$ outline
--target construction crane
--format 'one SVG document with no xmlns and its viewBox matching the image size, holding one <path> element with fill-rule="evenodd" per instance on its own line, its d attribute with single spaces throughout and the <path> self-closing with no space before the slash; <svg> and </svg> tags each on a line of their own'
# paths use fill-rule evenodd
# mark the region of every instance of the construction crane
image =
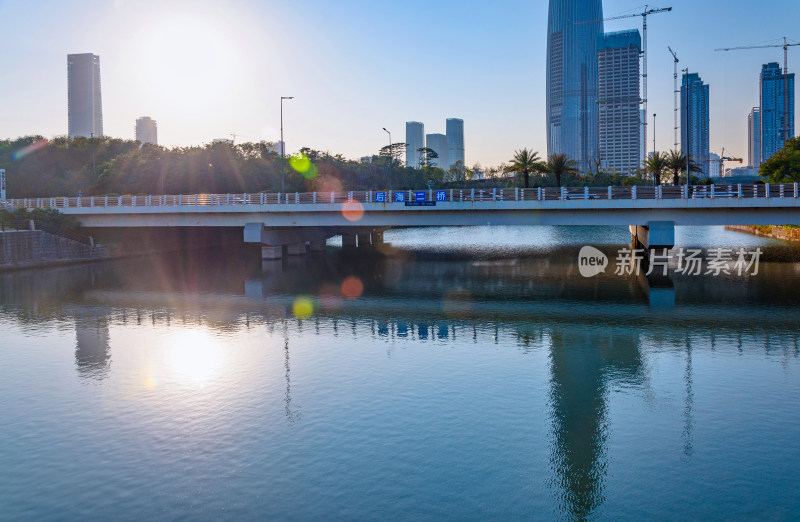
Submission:
<svg viewBox="0 0 800 522">
<path fill-rule="evenodd" d="M 232 136 L 233 140 L 232 139 L 232 144 L 235 144 L 235 141 L 237 137 L 241 137 L 250 138 L 249 136 L 241 135 L 242 134 L 231 133 L 230 136 Z"/>
<path fill-rule="evenodd" d="M 645 117 L 641 124 L 644 126 L 644 141 L 643 146 L 644 150 L 644 154 L 643 158 L 647 158 L 647 93 L 647 16 L 654 14 L 662 13 L 671 11 L 673 7 L 661 8 L 656 8 L 648 9 L 649 5 L 645 5 L 644 11 L 640 13 L 618 16 L 597 20 L 590 21 L 581 23 L 596 23 L 641 16 L 643 23 L 642 35 L 643 43 L 642 56 L 643 54 L 643 70 L 642 74 L 643 82 L 643 89 L 641 103 L 644 110 Z"/>
<path fill-rule="evenodd" d="M 674 59 L 674 146 L 675 150 L 678 150 L 678 113 L 679 109 L 678 102 L 678 66 L 679 60 L 675 52 L 668 45 L 668 49 Z"/>
<path fill-rule="evenodd" d="M 760 45 L 746 46 L 742 46 L 730 48 L 719 48 L 714 51 L 728 51 L 754 49 L 765 48 L 782 48 L 784 52 L 784 67 L 783 71 L 784 77 L 784 114 L 783 137 L 785 143 L 788 139 L 789 118 L 788 85 L 788 48 L 794 46 L 800 46 L 800 43 L 788 43 L 787 37 L 783 37 L 783 44 Z"/>
<path fill-rule="evenodd" d="M 725 171 L 725 162 L 728 161 L 743 163 L 743 159 L 729 156 L 725 156 L 725 148 L 723 147 L 720 156 L 719 154 L 720 170 L 720 176 L 724 175 Z M 717 158 L 707 157 L 709 158 L 697 158 L 699 159 L 692 158 L 692 161 L 696 161 L 700 162 L 705 161 L 717 161 Z"/>
</svg>

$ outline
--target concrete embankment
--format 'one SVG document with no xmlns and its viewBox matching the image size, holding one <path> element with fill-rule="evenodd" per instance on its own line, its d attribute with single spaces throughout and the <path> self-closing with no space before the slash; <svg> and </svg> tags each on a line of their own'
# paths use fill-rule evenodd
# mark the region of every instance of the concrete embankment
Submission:
<svg viewBox="0 0 800 522">
<path fill-rule="evenodd" d="M 796 241 L 800 242 L 800 228 L 781 226 L 726 226 L 726 229 L 740 231 L 787 241 Z"/>
<path fill-rule="evenodd" d="M 37 230 L 30 230 L 26 231 L 10 231 L 0 232 L 0 270 L 56 265 L 96 260 L 104 257 L 102 249 L 76 241 Z"/>
</svg>

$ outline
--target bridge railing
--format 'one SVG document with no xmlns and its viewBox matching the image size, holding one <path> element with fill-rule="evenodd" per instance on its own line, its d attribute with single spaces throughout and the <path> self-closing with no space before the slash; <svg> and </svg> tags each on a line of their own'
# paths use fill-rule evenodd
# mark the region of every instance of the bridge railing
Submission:
<svg viewBox="0 0 800 522">
<path fill-rule="evenodd" d="M 269 192 L 225 194 L 157 195 L 121 195 L 13 199 L 3 201 L 3 207 L 8 209 L 23 208 L 114 208 L 199 206 L 340 204 L 349 202 L 368 203 L 381 203 L 401 206 L 406 202 L 416 202 L 418 193 L 425 201 L 448 202 L 512 202 L 582 200 L 655 200 L 736 198 L 740 199 L 799 198 L 798 183 L 785 184 L 758 184 L 681 186 L 575 187 L 464 189 L 436 189 L 389 191 L 358 191 L 273 193 Z"/>
</svg>

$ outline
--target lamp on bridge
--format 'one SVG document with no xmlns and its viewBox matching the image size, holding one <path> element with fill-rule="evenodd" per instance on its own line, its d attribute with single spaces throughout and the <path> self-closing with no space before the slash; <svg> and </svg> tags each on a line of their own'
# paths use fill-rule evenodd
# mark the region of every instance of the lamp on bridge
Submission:
<svg viewBox="0 0 800 522">
<path fill-rule="evenodd" d="M 295 98 L 293 96 L 285 97 L 281 96 L 281 108 L 280 112 L 281 122 L 281 141 L 280 145 L 281 151 L 281 193 L 285 192 L 285 181 L 284 167 L 285 145 L 284 137 L 283 132 L 283 100 L 290 100 Z"/>
</svg>

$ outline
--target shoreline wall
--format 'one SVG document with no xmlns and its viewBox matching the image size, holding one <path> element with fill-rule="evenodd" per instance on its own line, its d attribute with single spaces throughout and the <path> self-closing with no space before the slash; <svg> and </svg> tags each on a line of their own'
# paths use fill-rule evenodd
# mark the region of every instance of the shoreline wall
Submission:
<svg viewBox="0 0 800 522">
<path fill-rule="evenodd" d="M 744 232 L 766 237 L 789 241 L 800 241 L 800 228 L 781 226 L 751 226 L 735 225 L 733 226 L 726 226 L 725 229 Z"/>
<path fill-rule="evenodd" d="M 8 231 L 0 233 L 0 269 L 28 267 L 35 266 L 45 266 L 70 262 L 96 260 L 104 257 L 102 249 L 41 231 L 35 230 L 33 231 Z"/>
</svg>

